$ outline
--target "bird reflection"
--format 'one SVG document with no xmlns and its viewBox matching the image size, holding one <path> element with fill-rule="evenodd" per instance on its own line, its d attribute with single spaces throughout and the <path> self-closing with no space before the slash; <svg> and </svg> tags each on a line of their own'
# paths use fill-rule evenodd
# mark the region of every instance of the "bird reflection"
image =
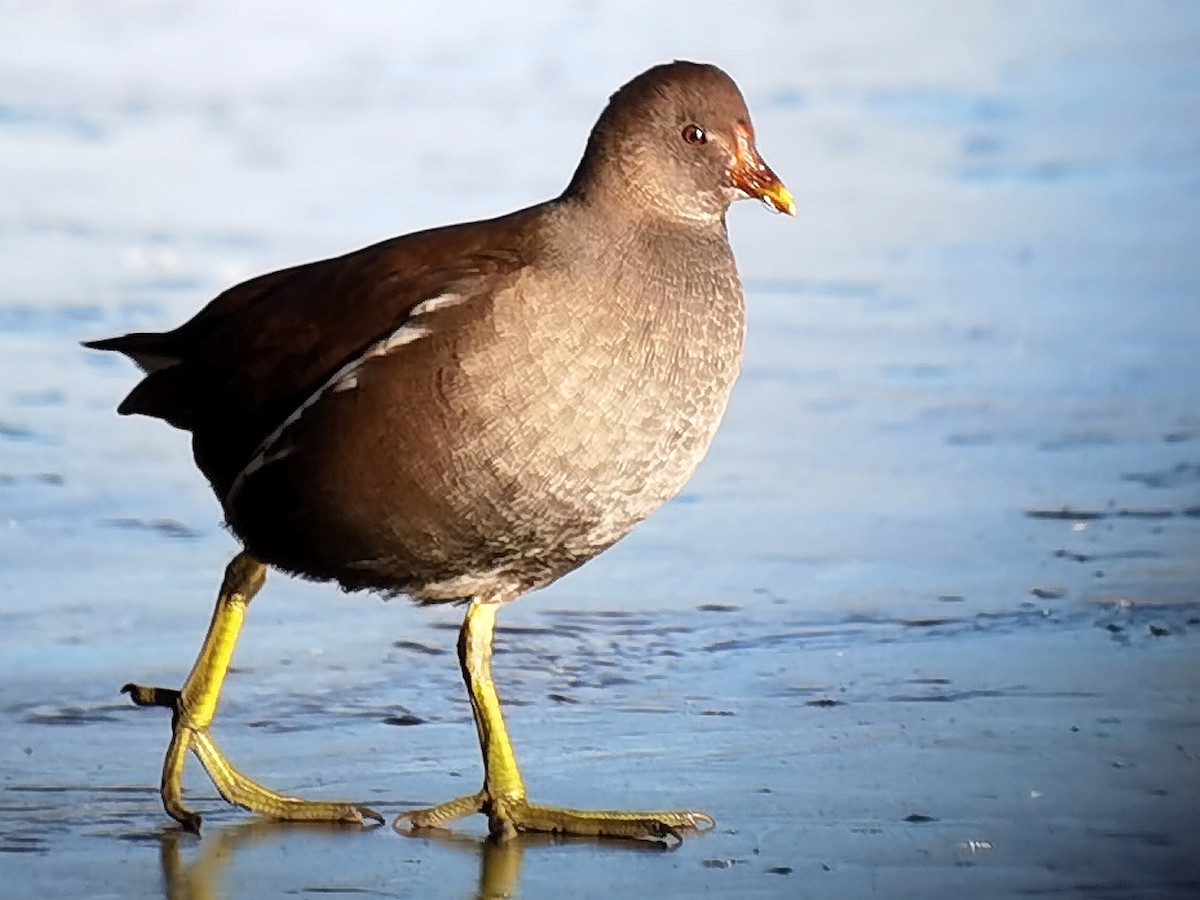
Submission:
<svg viewBox="0 0 1200 900">
<path fill-rule="evenodd" d="M 405 833 L 409 839 L 426 840 L 446 848 L 467 853 L 476 853 L 479 857 L 479 876 L 476 900 L 505 900 L 517 897 L 521 870 L 526 849 L 530 848 L 565 845 L 617 846 L 652 853 L 668 852 L 675 847 L 660 842 L 641 840 L 538 833 L 521 833 L 510 839 L 501 842 L 490 838 L 479 838 L 449 830 L 433 828 L 423 830 L 415 834 Z"/>
<path fill-rule="evenodd" d="M 263 819 L 257 819 L 207 831 L 199 842 L 193 833 L 181 828 L 169 828 L 160 833 L 160 859 L 166 900 L 218 900 L 227 895 L 221 888 L 221 875 L 238 852 L 277 836 L 298 831 L 328 833 L 361 834 L 363 828 L 339 823 L 294 823 Z M 185 862 L 183 846 L 199 843 L 194 859 Z"/>
<path fill-rule="evenodd" d="M 218 900 L 228 894 L 222 883 L 224 873 L 236 855 L 244 849 L 297 832 L 342 833 L 361 836 L 362 827 L 327 823 L 293 823 L 262 819 L 211 829 L 199 840 L 191 833 L 179 828 L 165 829 L 160 835 L 160 859 L 166 900 Z M 611 847 L 615 844 L 652 853 L 669 851 L 670 847 L 656 842 L 523 833 L 503 842 L 442 829 L 428 829 L 406 839 L 423 840 L 464 855 L 475 854 L 479 861 L 477 900 L 500 900 L 517 897 L 525 851 L 529 848 L 574 844 Z M 185 847 L 195 847 L 194 858 L 185 859 Z"/>
</svg>

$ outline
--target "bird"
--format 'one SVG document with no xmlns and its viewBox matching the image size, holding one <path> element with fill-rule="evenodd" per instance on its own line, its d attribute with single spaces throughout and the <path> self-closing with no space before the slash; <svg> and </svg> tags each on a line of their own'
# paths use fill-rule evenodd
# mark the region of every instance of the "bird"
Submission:
<svg viewBox="0 0 1200 900">
<path fill-rule="evenodd" d="M 678 60 L 649 68 L 612 93 L 590 133 L 581 161 L 561 195 L 510 214 L 401 235 L 344 255 L 264 274 L 225 290 L 178 328 L 84 342 L 87 348 L 123 353 L 144 372 L 117 412 L 155 417 L 191 434 L 194 459 L 222 506 L 224 521 L 242 547 L 225 569 L 207 636 L 181 689 L 127 684 L 133 703 L 172 709 L 172 734 L 162 767 L 161 798 L 165 811 L 187 829 L 199 831 L 201 818 L 182 799 L 182 772 L 190 750 L 227 802 L 276 819 L 384 823 L 379 812 L 358 803 L 308 800 L 279 793 L 240 773 L 210 733 L 221 690 L 249 604 L 271 568 L 308 579 L 435 604 L 466 606 L 456 650 L 480 741 L 484 783 L 477 793 L 399 815 L 393 827 L 411 834 L 482 812 L 494 840 L 531 832 L 667 840 L 714 827 L 714 817 L 697 809 L 634 811 L 569 809 L 529 801 L 493 679 L 491 662 L 496 614 L 505 605 L 566 575 L 612 545 L 681 490 L 709 449 L 740 369 L 745 325 L 743 290 L 728 238 L 726 212 L 739 199 L 756 198 L 775 211 L 795 215 L 794 197 L 760 155 L 744 96 L 730 76 L 715 65 Z"/>
</svg>

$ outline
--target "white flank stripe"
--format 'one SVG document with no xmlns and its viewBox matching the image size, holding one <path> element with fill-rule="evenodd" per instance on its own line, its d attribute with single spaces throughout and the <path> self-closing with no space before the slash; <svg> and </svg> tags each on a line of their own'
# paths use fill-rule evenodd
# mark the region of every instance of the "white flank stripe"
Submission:
<svg viewBox="0 0 1200 900">
<path fill-rule="evenodd" d="M 412 309 L 410 313 L 411 318 L 419 317 L 435 311 L 457 305 L 465 301 L 466 297 L 460 294 L 446 293 L 421 302 Z"/>
<path fill-rule="evenodd" d="M 225 506 L 229 505 L 249 476 L 264 466 L 291 453 L 291 447 L 272 453 L 272 448 L 288 428 L 328 392 L 346 391 L 357 387 L 357 372 L 369 360 L 386 354 L 399 347 L 417 340 L 431 333 L 431 328 L 425 324 L 412 322 L 412 318 L 461 302 L 463 298 L 456 294 L 442 294 L 414 306 L 407 321 L 384 339 L 373 344 L 360 356 L 347 362 L 337 370 L 258 445 L 250 461 L 236 476 L 225 498 Z"/>
<path fill-rule="evenodd" d="M 386 339 L 370 348 L 359 361 L 358 365 L 372 357 L 384 355 L 393 349 L 404 344 L 412 342 L 431 333 L 431 329 L 426 325 L 408 322 Z"/>
</svg>

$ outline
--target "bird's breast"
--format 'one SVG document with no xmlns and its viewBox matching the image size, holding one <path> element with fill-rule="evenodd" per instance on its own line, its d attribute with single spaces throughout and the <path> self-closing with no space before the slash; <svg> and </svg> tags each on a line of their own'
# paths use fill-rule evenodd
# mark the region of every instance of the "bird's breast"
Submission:
<svg viewBox="0 0 1200 900">
<path fill-rule="evenodd" d="M 719 423 L 740 364 L 744 324 L 741 291 L 734 275 L 647 278 L 643 269 L 635 286 L 616 285 L 617 300 L 580 289 L 581 302 L 552 304 L 536 309 L 529 326 L 527 298 L 514 291 L 509 309 L 498 308 L 493 322 L 499 359 L 463 357 L 463 385 L 467 407 L 480 410 L 486 433 L 482 443 L 512 481 L 572 511 L 578 520 L 595 522 L 597 540 L 614 540 L 681 489 L 706 452 Z M 478 390 L 477 407 L 470 398 Z"/>
</svg>

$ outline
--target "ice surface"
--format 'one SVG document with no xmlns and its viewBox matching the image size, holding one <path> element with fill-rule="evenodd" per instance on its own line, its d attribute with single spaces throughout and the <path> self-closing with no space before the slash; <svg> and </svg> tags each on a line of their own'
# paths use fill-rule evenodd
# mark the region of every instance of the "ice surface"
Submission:
<svg viewBox="0 0 1200 900">
<path fill-rule="evenodd" d="M 79 349 L 78 340 L 179 323 L 226 285 L 275 267 L 332 254 L 416 228 L 500 213 L 554 194 L 568 181 L 594 117 L 613 88 L 649 65 L 675 56 L 716 61 L 737 77 L 751 105 L 762 154 L 798 198 L 796 221 L 742 203 L 729 217 L 752 319 L 743 376 L 712 454 L 682 496 L 600 560 L 507 611 L 497 670 L 538 799 L 599 805 L 709 803 L 724 829 L 668 858 L 590 844 L 526 848 L 521 896 L 646 896 L 924 895 L 1194 896 L 1200 892 L 1196 704 L 1200 537 L 1200 9 L 1175 2 L 476 3 L 62 2 L 0 4 L 0 773 L 0 871 L 18 895 L 141 896 L 159 891 L 161 819 L 153 789 L 166 722 L 121 704 L 114 690 L 129 678 L 177 683 L 190 664 L 223 563 L 235 549 L 181 435 L 157 422 L 116 418 L 112 409 L 137 378 L 130 365 Z M 254 606 L 219 728 L 240 764 L 275 785 L 399 808 L 471 789 L 477 776 L 473 738 L 451 656 L 408 652 L 405 642 L 451 651 L 455 610 L 424 611 L 275 578 Z M 214 828 L 199 849 L 183 841 L 192 891 L 213 878 L 229 896 L 340 889 L 432 896 L 504 864 L 478 846 L 250 828 L 200 794 Z M 389 727 L 399 708 L 420 726 Z"/>
</svg>

